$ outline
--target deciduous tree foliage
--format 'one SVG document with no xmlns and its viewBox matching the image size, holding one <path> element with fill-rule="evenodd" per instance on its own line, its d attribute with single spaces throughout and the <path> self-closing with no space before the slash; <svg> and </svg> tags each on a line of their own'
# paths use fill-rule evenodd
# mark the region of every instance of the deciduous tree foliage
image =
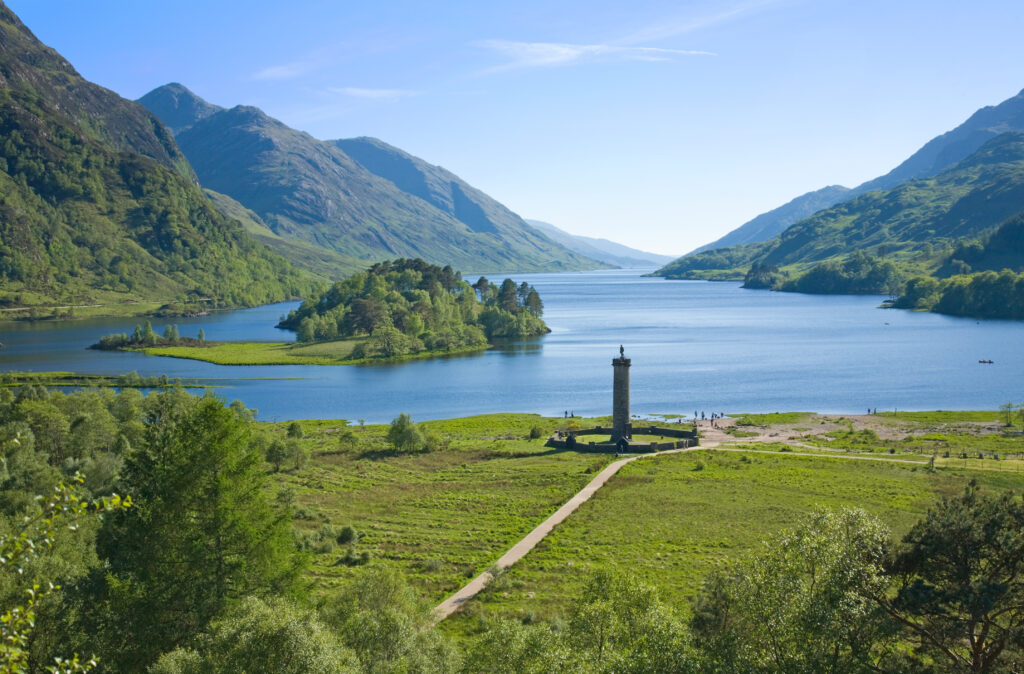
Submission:
<svg viewBox="0 0 1024 674">
<path fill-rule="evenodd" d="M 874 672 L 887 637 L 895 633 L 885 615 L 872 598 L 882 594 L 887 584 L 881 566 L 887 534 L 882 524 L 862 511 L 848 509 L 837 512 L 819 511 L 806 518 L 799 526 L 770 540 L 759 554 L 708 576 L 695 606 L 692 626 L 705 658 L 714 671 L 775 672 Z"/>
<path fill-rule="evenodd" d="M 426 350 L 442 351 L 485 346 L 489 340 L 540 335 L 548 331 L 542 320 L 543 302 L 534 288 L 525 283 L 518 285 L 506 278 L 499 289 L 482 277 L 472 286 L 461 280 L 461 275 L 450 268 L 431 265 L 419 259 L 376 263 L 367 271 L 353 276 L 308 299 L 281 322 L 280 326 L 296 330 L 299 341 L 327 340 L 345 337 L 367 336 L 368 340 L 357 345 L 349 357 L 395 357 Z"/>
</svg>

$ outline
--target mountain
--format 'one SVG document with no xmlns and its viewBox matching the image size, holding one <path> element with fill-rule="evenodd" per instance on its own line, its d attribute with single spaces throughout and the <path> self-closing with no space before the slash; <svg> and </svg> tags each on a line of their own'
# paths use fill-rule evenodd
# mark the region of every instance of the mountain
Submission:
<svg viewBox="0 0 1024 674">
<path fill-rule="evenodd" d="M 551 239 L 584 256 L 612 265 L 624 268 L 647 268 L 658 265 L 663 265 L 674 259 L 672 256 L 656 254 L 636 249 L 601 238 L 596 238 L 570 234 L 547 222 L 527 219 L 528 224 L 544 233 Z"/>
<path fill-rule="evenodd" d="M 996 136 L 1009 132 L 1024 132 L 1024 89 L 1016 95 L 995 106 L 987 106 L 978 110 L 956 128 L 931 140 L 906 160 L 887 174 L 864 183 L 854 190 L 860 194 L 874 190 L 891 188 L 910 179 L 932 176 L 966 158 Z"/>
<path fill-rule="evenodd" d="M 0 302 L 17 307 L 62 304 L 111 304 L 142 300 L 162 303 L 201 298 L 208 304 L 245 305 L 284 299 L 310 290 L 312 280 L 250 238 L 238 224 L 219 213 L 196 185 L 194 176 L 170 132 L 146 109 L 82 78 L 57 52 L 42 44 L 6 6 L 0 4 L 0 287 Z"/>
<path fill-rule="evenodd" d="M 933 176 L 971 155 L 989 140 L 1003 133 L 1015 131 L 1024 133 L 1024 89 L 1015 96 L 995 106 L 987 106 L 975 112 L 964 122 L 952 130 L 934 138 L 890 172 L 848 190 L 840 186 L 831 186 L 805 194 L 776 209 L 760 215 L 717 240 L 694 250 L 690 255 L 712 249 L 765 241 L 783 232 L 787 227 L 823 209 L 874 190 L 890 189 L 908 180 Z"/>
<path fill-rule="evenodd" d="M 980 237 L 1019 211 L 1024 203 L 1024 133 L 1005 133 L 991 139 L 970 156 L 933 177 L 911 180 L 891 189 L 870 192 L 822 211 L 797 223 L 769 241 L 703 252 L 677 260 L 655 273 L 672 278 L 741 278 L 753 264 L 766 269 L 793 266 L 798 273 L 812 264 L 862 251 L 914 266 L 919 270 L 932 271 L 939 262 L 934 253 L 957 245 L 961 239 Z"/>
<path fill-rule="evenodd" d="M 356 258 L 343 255 L 332 250 L 297 239 L 284 238 L 273 232 L 257 214 L 228 196 L 206 189 L 204 192 L 216 208 L 224 215 L 238 221 L 251 236 L 268 248 L 301 268 L 327 279 L 335 279 L 339 276 L 347 276 L 366 269 L 366 261 Z"/>
<path fill-rule="evenodd" d="M 225 109 L 208 104 L 180 85 L 166 85 L 139 99 L 179 129 L 176 138 L 204 187 L 228 196 L 254 212 L 274 234 L 289 242 L 297 241 L 365 262 L 398 257 L 415 258 L 475 271 L 551 271 L 593 268 L 602 266 L 567 249 L 527 226 L 518 216 L 452 174 L 379 141 L 368 139 L 326 142 L 296 130 L 248 105 Z M 352 157 L 345 148 L 358 152 L 360 159 Z"/>
<path fill-rule="evenodd" d="M 838 185 L 832 185 L 800 196 L 777 208 L 759 215 L 717 240 L 693 250 L 690 255 L 708 250 L 765 241 L 779 234 L 792 224 L 812 215 L 821 210 L 832 206 L 852 196 L 852 191 L 848 188 Z"/>
<path fill-rule="evenodd" d="M 175 135 L 190 127 L 198 121 L 224 109 L 209 103 L 196 95 L 179 83 L 171 83 L 153 90 L 137 101 L 159 118 Z"/>
</svg>

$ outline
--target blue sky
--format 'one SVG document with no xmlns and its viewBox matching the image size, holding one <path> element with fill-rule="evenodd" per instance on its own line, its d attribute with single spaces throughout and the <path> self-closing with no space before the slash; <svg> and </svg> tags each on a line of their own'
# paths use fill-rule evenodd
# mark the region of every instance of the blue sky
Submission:
<svg viewBox="0 0 1024 674">
<path fill-rule="evenodd" d="M 1024 88 L 1024 4 L 1016 0 L 743 0 L 652 2 L 347 2 L 312 0 L 229 2 L 186 0 L 162 3 L 119 1 L 9 0 L 8 4 L 41 40 L 60 51 L 84 76 L 131 99 L 174 80 L 219 106 L 250 104 L 321 139 L 373 135 L 456 173 L 525 217 L 546 220 L 573 233 L 604 237 L 665 254 L 683 253 L 804 192 L 831 184 L 852 186 L 888 171 L 930 138 L 959 124 L 977 108 L 1001 102 Z"/>
</svg>

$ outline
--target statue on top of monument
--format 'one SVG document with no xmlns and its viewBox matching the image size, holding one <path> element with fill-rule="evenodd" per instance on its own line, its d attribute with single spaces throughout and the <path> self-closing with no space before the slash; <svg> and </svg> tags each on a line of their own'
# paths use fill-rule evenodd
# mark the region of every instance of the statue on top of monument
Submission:
<svg viewBox="0 0 1024 674">
<path fill-rule="evenodd" d="M 620 357 L 623 357 L 624 359 L 624 348 L 621 344 L 620 346 Z"/>
</svg>

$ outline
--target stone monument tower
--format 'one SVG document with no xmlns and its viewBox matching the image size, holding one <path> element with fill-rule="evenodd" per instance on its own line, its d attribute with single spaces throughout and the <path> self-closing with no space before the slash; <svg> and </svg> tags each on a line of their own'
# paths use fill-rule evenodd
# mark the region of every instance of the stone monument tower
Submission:
<svg viewBox="0 0 1024 674">
<path fill-rule="evenodd" d="M 620 357 L 614 358 L 612 362 L 614 375 L 613 382 L 613 407 L 612 442 L 631 438 L 631 430 L 629 396 L 629 370 L 631 363 L 630 359 L 624 356 L 624 347 L 620 346 Z"/>
</svg>

